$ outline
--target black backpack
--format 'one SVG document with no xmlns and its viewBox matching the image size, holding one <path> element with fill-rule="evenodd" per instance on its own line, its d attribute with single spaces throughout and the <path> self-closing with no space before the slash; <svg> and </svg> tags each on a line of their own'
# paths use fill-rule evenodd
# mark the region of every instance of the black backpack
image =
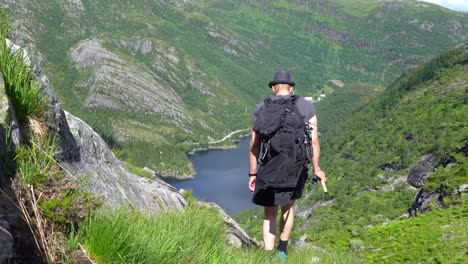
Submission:
<svg viewBox="0 0 468 264">
<path fill-rule="evenodd" d="M 257 181 L 261 181 L 262 185 L 267 189 L 275 189 L 296 188 L 299 177 L 305 168 L 306 170 L 308 161 L 306 146 L 307 142 L 306 125 L 303 120 L 303 116 L 299 112 L 295 104 L 300 97 L 293 95 L 291 97 L 274 100 L 270 98 L 265 99 L 264 103 L 264 107 L 257 112 L 257 117 L 253 129 L 260 137 L 262 142 L 262 154 L 260 160 L 260 166 L 258 170 Z"/>
</svg>

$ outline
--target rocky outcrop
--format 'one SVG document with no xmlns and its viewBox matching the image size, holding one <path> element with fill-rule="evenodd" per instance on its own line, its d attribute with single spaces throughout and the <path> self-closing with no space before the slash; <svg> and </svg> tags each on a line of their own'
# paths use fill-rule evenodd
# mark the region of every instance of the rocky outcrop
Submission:
<svg viewBox="0 0 468 264">
<path fill-rule="evenodd" d="M 444 198 L 447 197 L 460 196 L 468 190 L 468 184 L 463 184 L 450 193 L 446 186 L 442 186 L 438 189 L 434 191 L 430 191 L 420 190 L 417 195 L 413 204 L 409 211 L 409 215 L 410 217 L 425 213 L 435 209 L 438 209 L 446 207 L 444 203 Z"/>
<path fill-rule="evenodd" d="M 433 209 L 438 209 L 444 207 L 442 206 L 443 200 L 443 194 L 439 191 L 432 191 L 428 192 L 423 190 L 420 190 L 416 196 L 415 201 L 409 211 L 409 216 L 416 216 L 423 213 L 427 212 Z"/>
<path fill-rule="evenodd" d="M 428 212 L 432 210 L 447 207 L 447 203 L 443 200 L 448 197 L 460 197 L 468 188 L 468 184 L 463 184 L 457 188 L 449 187 L 446 183 L 441 183 L 437 189 L 433 190 L 427 190 L 423 188 L 416 195 L 415 200 L 409 211 L 409 216 L 416 216 L 420 214 Z M 417 188 L 421 188 L 424 184 L 430 175 L 435 169 L 436 166 L 443 167 L 449 167 L 458 162 L 454 157 L 447 153 L 439 159 L 434 154 L 430 154 L 423 156 L 416 166 L 411 169 L 407 179 L 408 183 Z"/>
<path fill-rule="evenodd" d="M 171 186 L 158 179 L 151 180 L 134 175 L 126 171 L 110 150 L 102 138 L 95 132 L 88 125 L 78 118 L 65 111 L 65 117 L 75 141 L 78 151 L 78 159 L 61 161 L 61 165 L 65 167 L 71 174 L 74 178 L 82 180 L 86 183 L 86 189 L 94 195 L 102 197 L 105 202 L 112 205 L 118 205 L 128 203 L 133 207 L 139 209 L 160 211 L 170 209 L 182 209 L 186 204 L 185 200 L 179 192 Z"/>
<path fill-rule="evenodd" d="M 433 154 L 428 154 L 424 156 L 423 156 L 416 166 L 413 167 L 410 172 L 407 178 L 407 182 L 412 186 L 418 188 L 422 187 L 425 182 L 429 176 L 429 174 L 433 172 L 438 162 L 436 156 Z"/>
<path fill-rule="evenodd" d="M 57 157 L 61 166 L 67 170 L 66 175 L 85 183 L 84 187 L 92 194 L 103 198 L 103 202 L 109 205 L 115 205 L 128 204 L 135 208 L 145 210 L 152 210 L 181 209 L 186 205 L 186 201 L 181 194 L 171 186 L 158 179 L 152 180 L 139 177 L 126 171 L 110 150 L 104 140 L 85 123 L 72 115 L 63 111 L 55 93 L 47 77 L 40 67 L 40 62 L 37 58 L 31 57 L 34 66 L 33 70 L 34 74 L 39 81 L 47 104 L 46 111 L 46 123 L 51 132 L 55 134 L 59 140 L 59 146 Z M 20 134 L 14 122 L 11 130 L 13 134 L 12 141 L 19 141 Z M 82 59 L 87 63 L 94 62 L 100 58 Z M 15 45 L 14 49 L 18 51 L 19 47 Z M 4 100 L 2 98 L 2 110 Z"/>
<path fill-rule="evenodd" d="M 229 243 L 234 246 L 238 248 L 245 246 L 259 246 L 259 243 L 251 238 L 238 224 L 235 220 L 230 217 L 220 206 L 213 202 L 209 202 L 208 205 L 218 210 L 222 216 L 226 227 L 226 231 L 229 236 Z"/>
<path fill-rule="evenodd" d="M 300 239 L 294 242 L 294 244 L 296 247 L 303 248 L 308 248 L 324 253 L 326 253 L 326 250 L 318 246 L 311 244 L 306 241 L 308 236 L 307 233 L 304 233 L 300 238 Z"/>
<path fill-rule="evenodd" d="M 0 160 L 3 162 L 0 162 L 0 187 L 6 186 L 7 178 L 5 165 L 6 157 L 6 153 L 8 142 L 5 142 L 6 137 L 4 136 L 8 133 L 6 126 L 9 122 L 8 114 L 10 107 L 10 103 L 5 93 L 4 82 L 0 74 Z M 0 195 L 0 263 L 4 263 L 11 259 L 13 255 L 13 236 L 10 231 L 10 226 L 7 220 L 7 214 L 3 208 L 2 204 L 7 200 L 1 193 Z"/>
<path fill-rule="evenodd" d="M 401 169 L 401 166 L 399 164 L 395 163 L 384 163 L 379 166 L 380 169 L 384 170 L 397 171 Z"/>
<path fill-rule="evenodd" d="M 184 110 L 182 106 L 182 100 L 169 85 L 165 84 L 164 78 L 150 71 L 142 66 L 131 65 L 127 60 L 114 53 L 102 46 L 98 40 L 91 39 L 79 43 L 72 48 L 69 54 L 77 70 L 90 69 L 92 72 L 87 81 L 77 86 L 90 88 L 85 103 L 88 108 L 95 108 L 97 107 L 115 109 L 123 109 L 135 112 L 158 113 L 164 113 L 171 116 L 176 119 L 184 119 Z"/>
<path fill-rule="evenodd" d="M 15 197 L 11 191 L 8 171 L 10 166 L 12 166 L 12 154 L 8 152 L 18 144 L 21 139 L 18 126 L 12 106 L 5 92 L 4 81 L 0 73 L 0 189 L 0 263 L 40 263 L 41 257 L 34 242 L 32 235 L 28 227 L 22 218 L 20 213 L 15 205 Z"/>
</svg>

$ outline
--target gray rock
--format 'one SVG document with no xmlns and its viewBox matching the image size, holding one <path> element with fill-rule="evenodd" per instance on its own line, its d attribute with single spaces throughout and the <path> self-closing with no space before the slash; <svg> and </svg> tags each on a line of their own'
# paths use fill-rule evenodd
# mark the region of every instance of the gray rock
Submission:
<svg viewBox="0 0 468 264">
<path fill-rule="evenodd" d="M 105 203 L 111 205 L 128 204 L 135 208 L 153 210 L 180 209 L 187 204 L 185 200 L 173 187 L 158 179 L 152 180 L 142 178 L 127 172 L 115 157 L 101 137 L 82 121 L 70 114 L 64 112 L 60 105 L 47 77 L 41 69 L 38 57 L 30 57 L 34 65 L 34 75 L 40 80 L 43 93 L 47 103 L 46 118 L 47 125 L 51 131 L 55 133 L 60 143 L 57 155 L 60 163 L 68 172 L 70 177 L 86 180 L 86 188 L 90 193 L 103 198 Z M 20 138 L 19 130 L 12 129 L 12 133 L 18 133 L 11 139 Z M 100 60 L 98 58 L 83 58 L 84 61 Z M 2 110 L 4 104 L 2 98 Z"/>
<path fill-rule="evenodd" d="M 17 120 L 11 103 L 9 99 L 6 94 L 3 77 L 0 72 L 0 147 L 0 186 L 3 184 L 8 184 L 9 180 L 6 174 L 6 170 L 9 165 L 8 163 L 9 161 L 8 159 L 13 157 L 7 157 L 8 153 L 7 154 L 8 150 L 12 150 L 22 142 L 22 138 Z"/>
<path fill-rule="evenodd" d="M 134 52 L 139 51 L 144 54 L 146 54 L 150 53 L 153 49 L 153 45 L 151 41 L 147 39 L 143 40 L 134 40 L 136 41 L 130 40 L 120 40 L 120 44 L 124 47 Z"/>
<path fill-rule="evenodd" d="M 407 178 L 407 182 L 414 187 L 418 188 L 422 187 L 425 182 L 429 176 L 434 170 L 438 162 L 436 156 L 433 154 L 428 154 L 424 156 L 423 156 L 416 166 L 413 167 L 410 172 Z"/>
<path fill-rule="evenodd" d="M 220 212 L 223 217 L 226 226 L 226 230 L 229 236 L 229 243 L 234 246 L 238 248 L 245 246 L 259 246 L 259 243 L 253 239 L 239 226 L 237 222 L 228 215 L 220 206 L 213 202 L 209 202 L 208 205 L 216 209 Z"/>
<path fill-rule="evenodd" d="M 162 211 L 161 210 L 173 209 L 180 210 L 187 204 L 182 195 L 175 189 L 161 180 L 157 179 L 151 180 L 137 176 L 126 171 L 110 150 L 102 138 L 85 123 L 83 121 L 67 112 L 65 112 L 66 120 L 73 136 L 77 147 L 79 151 L 78 155 L 78 159 L 61 161 L 61 165 L 67 169 L 74 178 L 80 179 L 86 182 L 86 189 L 94 195 L 102 197 L 106 204 L 115 205 L 128 204 L 137 209 Z"/>
<path fill-rule="evenodd" d="M 162 113 L 172 117 L 177 120 L 186 120 L 184 106 L 181 98 L 166 81 L 164 81 L 166 74 L 160 75 L 140 65 L 131 64 L 128 60 L 121 56 L 112 52 L 101 45 L 100 40 L 90 39 L 79 43 L 72 48 L 69 54 L 78 71 L 85 69 L 91 70 L 88 80 L 78 86 L 88 87 L 89 91 L 85 103 L 88 108 L 96 108 L 125 109 L 129 111 L 153 113 Z M 166 54 L 174 59 L 176 53 L 175 49 L 169 49 L 172 51 Z"/>
<path fill-rule="evenodd" d="M 420 190 L 416 196 L 415 200 L 412 206 L 409 210 L 409 216 L 411 217 L 416 216 L 420 214 L 425 213 L 437 208 L 442 208 L 443 196 L 440 192 L 436 191 L 426 192 L 428 191 Z"/>
<path fill-rule="evenodd" d="M 302 248 L 308 248 L 324 253 L 326 253 L 326 250 L 318 246 L 313 245 L 307 242 L 306 241 L 307 237 L 308 237 L 307 233 L 304 233 L 298 241 L 295 241 L 294 245 L 297 247 Z"/>
<path fill-rule="evenodd" d="M 0 223 L 0 263 L 8 263 L 8 262 L 13 256 L 13 238 L 12 234 L 8 231 L 8 229 L 4 227 L 6 225 L 1 222 Z"/>
<path fill-rule="evenodd" d="M 0 72 L 0 189 L 0 263 L 41 263 L 41 258 L 36 247 L 31 233 L 14 203 L 15 199 L 10 187 L 11 183 L 8 172 L 11 159 L 13 158 L 9 152 L 14 150 L 21 140 L 21 135 L 12 105 L 6 94 L 5 90 L 3 77 Z"/>
<path fill-rule="evenodd" d="M 379 166 L 380 169 L 384 170 L 397 171 L 401 169 L 401 166 L 399 164 L 395 163 L 384 163 Z"/>
<path fill-rule="evenodd" d="M 460 197 L 464 195 L 464 193 L 468 188 L 468 184 L 463 184 L 459 186 L 453 191 L 449 192 L 447 187 L 443 185 L 439 188 L 433 191 L 426 191 L 422 189 L 419 191 L 415 198 L 415 200 L 412 206 L 409 210 L 409 215 L 410 217 L 419 215 L 420 214 L 428 212 L 435 209 L 445 208 L 447 207 L 444 203 L 444 197 Z"/>
<path fill-rule="evenodd" d="M 4 81 L 0 74 L 0 159 L 2 162 L 0 162 L 0 186 L 5 186 L 7 182 L 6 168 L 6 164 L 3 163 L 6 161 L 6 153 L 9 143 L 5 139 L 6 134 L 9 133 L 5 125 L 9 124 L 9 119 L 8 114 L 11 107 L 9 100 L 5 93 Z M 9 231 L 10 227 L 8 223 L 5 219 L 5 214 L 2 209 L 0 212 L 0 263 L 5 263 L 12 258 L 13 252 L 13 237 Z M 4 199 L 3 195 L 0 195 L 0 205 Z"/>
<path fill-rule="evenodd" d="M 443 23 L 442 27 L 450 32 L 454 34 L 458 34 L 462 32 L 463 32 L 463 27 L 459 21 L 455 19 L 452 19 L 448 21 L 444 23 Z"/>
</svg>

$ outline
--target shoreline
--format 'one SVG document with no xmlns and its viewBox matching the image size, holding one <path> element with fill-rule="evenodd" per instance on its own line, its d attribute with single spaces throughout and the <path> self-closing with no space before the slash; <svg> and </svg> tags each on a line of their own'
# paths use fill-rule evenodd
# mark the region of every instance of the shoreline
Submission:
<svg viewBox="0 0 468 264">
<path fill-rule="evenodd" d="M 241 129 L 234 131 L 230 133 L 224 137 L 222 139 L 209 142 L 207 143 L 210 144 L 215 144 L 220 143 L 228 139 L 234 135 L 240 132 L 245 131 L 249 131 L 249 129 L 247 128 L 245 129 Z M 241 136 L 242 138 L 242 135 Z"/>
<path fill-rule="evenodd" d="M 197 152 L 213 150 L 225 150 L 237 148 L 235 144 L 241 139 L 251 135 L 249 129 L 242 129 L 230 133 L 223 138 L 223 141 L 214 141 L 220 143 L 224 141 L 228 140 L 230 144 L 221 146 L 210 146 L 202 148 L 195 148 L 188 152 L 186 152 L 187 157 L 189 161 L 189 165 L 192 171 L 191 175 L 175 175 L 170 173 L 166 174 L 163 172 L 158 172 L 155 176 L 169 182 L 172 181 L 180 181 L 191 180 L 195 178 L 196 174 L 193 164 L 188 155 L 193 155 L 197 153 Z M 232 136 L 243 131 L 249 132 L 241 134 L 238 138 L 229 140 L 229 139 Z"/>
<path fill-rule="evenodd" d="M 196 154 L 196 152 L 211 150 L 223 150 L 232 149 L 236 147 L 235 145 L 239 140 L 248 136 L 250 136 L 250 130 L 249 133 L 242 134 L 238 137 L 240 138 L 232 139 L 230 141 L 231 144 L 227 145 L 217 146 L 211 146 L 199 148 L 195 148 L 185 154 L 190 155 Z M 229 139 L 232 135 L 242 131 L 247 131 L 250 129 L 241 129 L 243 130 L 239 130 L 232 132 L 223 138 L 225 140 L 214 143 L 215 144 L 220 143 Z M 213 144 L 213 143 L 207 143 L 209 144 Z"/>
</svg>

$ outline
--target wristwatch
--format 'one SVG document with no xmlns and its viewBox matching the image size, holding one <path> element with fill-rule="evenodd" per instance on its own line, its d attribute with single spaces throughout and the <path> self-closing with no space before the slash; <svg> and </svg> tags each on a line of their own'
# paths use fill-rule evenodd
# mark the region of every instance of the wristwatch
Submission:
<svg viewBox="0 0 468 264">
<path fill-rule="evenodd" d="M 249 177 L 256 176 L 257 176 L 257 172 L 253 173 L 250 173 L 249 171 Z"/>
</svg>

